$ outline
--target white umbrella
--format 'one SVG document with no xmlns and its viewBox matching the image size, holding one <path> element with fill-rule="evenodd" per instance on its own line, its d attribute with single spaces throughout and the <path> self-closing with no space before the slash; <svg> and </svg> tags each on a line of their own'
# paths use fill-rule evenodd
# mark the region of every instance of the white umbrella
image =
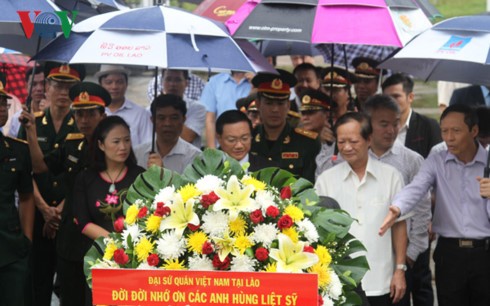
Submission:
<svg viewBox="0 0 490 306">
<path fill-rule="evenodd" d="M 412 40 L 396 54 L 379 65 L 379 67 L 407 73 L 425 80 L 440 80 L 485 85 L 490 85 L 490 15 L 456 17 L 443 21 L 435 25 L 430 29 L 423 32 Z"/>
</svg>

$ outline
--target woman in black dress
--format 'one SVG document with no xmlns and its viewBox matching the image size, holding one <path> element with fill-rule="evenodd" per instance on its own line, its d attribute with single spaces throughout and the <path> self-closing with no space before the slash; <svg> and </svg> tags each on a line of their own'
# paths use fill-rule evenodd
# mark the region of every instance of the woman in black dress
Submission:
<svg viewBox="0 0 490 306">
<path fill-rule="evenodd" d="M 122 203 L 127 189 L 144 169 L 137 166 L 135 157 L 131 147 L 130 130 L 128 125 L 120 116 L 110 116 L 100 122 L 94 132 L 90 146 L 91 160 L 91 167 L 79 174 L 75 185 L 74 196 L 74 213 L 82 233 L 93 240 L 101 236 L 107 237 L 109 233 L 114 231 L 114 221 L 123 215 Z"/>
</svg>

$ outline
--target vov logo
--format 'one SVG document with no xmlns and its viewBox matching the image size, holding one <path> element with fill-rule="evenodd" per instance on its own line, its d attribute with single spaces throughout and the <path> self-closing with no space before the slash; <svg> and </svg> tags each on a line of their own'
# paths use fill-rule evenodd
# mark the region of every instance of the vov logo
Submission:
<svg viewBox="0 0 490 306">
<path fill-rule="evenodd" d="M 78 14 L 78 11 L 71 11 L 71 21 L 67 11 L 46 12 L 36 11 L 17 11 L 20 18 L 21 24 L 25 34 L 26 38 L 30 39 L 34 31 L 41 37 L 55 37 L 58 32 L 62 31 L 66 39 L 70 36 L 71 30 L 75 19 Z"/>
</svg>

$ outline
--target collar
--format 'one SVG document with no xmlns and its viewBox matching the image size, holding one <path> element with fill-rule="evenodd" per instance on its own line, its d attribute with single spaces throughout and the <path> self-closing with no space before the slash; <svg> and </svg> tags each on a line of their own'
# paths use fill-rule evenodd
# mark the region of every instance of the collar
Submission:
<svg viewBox="0 0 490 306">
<path fill-rule="evenodd" d="M 245 82 L 248 82 L 248 79 L 246 77 L 242 78 L 239 82 L 236 82 L 234 78 L 232 77 L 231 73 L 227 73 L 229 74 L 226 74 L 226 77 L 224 81 L 227 82 L 233 82 L 235 84 L 239 85 Z"/>
<path fill-rule="evenodd" d="M 246 154 L 246 155 L 242 160 L 238 161 L 241 166 L 242 166 L 246 163 L 249 162 L 249 154 Z"/>
<path fill-rule="evenodd" d="M 363 180 L 368 175 L 369 175 L 376 179 L 377 178 L 379 174 L 379 170 L 377 168 L 375 164 L 375 162 L 369 154 L 368 153 L 368 158 L 365 175 L 364 174 Z M 342 177 L 344 181 L 348 179 L 351 175 L 357 175 L 352 169 L 348 162 L 344 161 L 345 165 L 345 170 L 341 177 Z"/>
<path fill-rule="evenodd" d="M 369 152 L 370 156 L 374 157 L 375 159 L 380 160 L 387 156 L 392 154 L 394 155 L 398 155 L 401 153 L 402 147 L 401 143 L 397 140 L 396 139 L 393 145 L 393 146 L 380 156 L 379 157 L 373 152 L 371 148 L 370 147 Z"/>
<path fill-rule="evenodd" d="M 484 86 L 480 86 L 481 88 L 484 99 L 487 100 L 487 98 L 490 94 L 490 91 L 488 87 Z"/>
<path fill-rule="evenodd" d="M 183 139 L 179 137 L 177 142 L 171 150 L 165 157 L 176 155 L 186 155 L 187 151 L 186 149 L 185 142 Z"/>
<path fill-rule="evenodd" d="M 464 165 L 470 166 L 477 162 L 486 165 L 488 154 L 487 150 L 478 142 L 477 141 L 478 147 L 478 148 L 473 160 L 466 164 Z M 448 151 L 447 152 L 444 162 L 447 163 L 450 161 L 454 161 L 458 163 L 462 163 L 457 157 Z"/>
<path fill-rule="evenodd" d="M 410 110 L 410 111 L 405 124 L 403 127 L 400 128 L 406 127 L 407 129 L 408 130 L 411 118 L 413 111 L 411 107 Z"/>
</svg>

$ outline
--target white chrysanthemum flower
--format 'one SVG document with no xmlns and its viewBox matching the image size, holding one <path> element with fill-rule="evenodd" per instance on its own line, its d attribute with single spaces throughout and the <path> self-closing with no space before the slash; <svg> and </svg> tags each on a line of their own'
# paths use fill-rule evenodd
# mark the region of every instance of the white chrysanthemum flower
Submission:
<svg viewBox="0 0 490 306">
<path fill-rule="evenodd" d="M 106 244 L 106 246 L 111 243 L 114 244 L 115 244 L 115 242 L 113 238 L 109 237 L 104 237 L 103 240 L 105 246 Z"/>
<path fill-rule="evenodd" d="M 328 290 L 327 289 L 329 296 L 330 296 L 334 299 L 338 300 L 340 296 L 342 293 L 342 284 L 338 276 L 333 270 L 329 270 L 330 276 L 330 282 Z"/>
<path fill-rule="evenodd" d="M 138 199 L 134 201 L 134 204 L 138 206 L 139 208 L 143 207 L 145 203 L 144 202 L 142 199 Z"/>
<path fill-rule="evenodd" d="M 89 269 L 99 269 L 97 268 L 104 269 L 113 269 L 120 268 L 120 266 L 118 264 L 111 260 L 101 259 L 102 260 L 97 260 L 97 262 Z"/>
<path fill-rule="evenodd" d="M 334 302 L 333 301 L 328 295 L 324 295 L 323 297 L 322 295 L 323 301 L 323 306 L 334 306 Z"/>
<path fill-rule="evenodd" d="M 319 237 L 319 235 L 314 224 L 308 219 L 303 219 L 303 220 L 296 222 L 296 226 L 297 225 L 300 232 L 302 232 L 309 243 L 313 243 L 318 241 Z"/>
<path fill-rule="evenodd" d="M 272 192 L 268 190 L 261 190 L 256 192 L 255 200 L 258 206 L 257 209 L 259 208 L 263 210 L 264 215 L 266 211 L 269 206 L 273 206 L 277 207 L 274 196 Z"/>
<path fill-rule="evenodd" d="M 155 197 L 153 203 L 153 209 L 156 209 L 156 206 L 158 202 L 162 202 L 166 205 L 168 206 L 173 203 L 173 200 L 175 196 L 175 187 L 173 186 L 169 186 L 160 190 L 159 192 Z"/>
<path fill-rule="evenodd" d="M 225 182 L 216 176 L 212 175 L 205 175 L 205 176 L 201 178 L 197 181 L 195 185 L 198 190 L 202 192 L 202 194 L 208 194 L 213 191 L 214 191 L 219 187 L 221 187 L 224 183 Z"/>
<path fill-rule="evenodd" d="M 139 264 L 141 265 L 138 265 L 137 269 L 144 270 L 155 270 L 158 268 L 155 266 L 151 266 L 146 262 L 148 261 L 144 261 Z"/>
<path fill-rule="evenodd" d="M 202 224 L 201 229 L 207 234 L 211 236 L 221 236 L 228 231 L 229 215 L 223 211 L 207 211 L 202 218 Z"/>
<path fill-rule="evenodd" d="M 232 271 L 241 272 L 253 272 L 255 271 L 255 267 L 258 261 L 244 254 L 236 254 L 233 258 L 231 262 L 230 270 Z"/>
<path fill-rule="evenodd" d="M 206 271 L 213 271 L 214 269 L 213 265 L 211 260 L 204 255 L 199 255 L 201 256 L 194 256 L 189 258 L 189 270 Z"/>
<path fill-rule="evenodd" d="M 176 259 L 185 254 L 186 248 L 187 240 L 182 237 L 179 237 L 174 231 L 170 231 L 170 232 L 163 234 L 161 238 L 158 239 L 156 244 L 157 246 L 157 253 L 161 256 L 163 260 Z"/>
<path fill-rule="evenodd" d="M 255 226 L 253 234 L 251 235 L 251 239 L 256 243 L 262 243 L 262 245 L 266 248 L 270 246 L 275 239 L 277 239 L 277 236 L 279 232 L 275 224 L 259 224 Z"/>
<path fill-rule="evenodd" d="M 122 243 L 125 249 L 129 248 L 128 247 L 127 240 L 128 236 L 131 236 L 131 239 L 133 246 L 139 241 L 142 235 L 142 234 L 138 225 L 139 224 L 133 224 L 135 225 L 128 226 L 122 233 Z"/>
</svg>

